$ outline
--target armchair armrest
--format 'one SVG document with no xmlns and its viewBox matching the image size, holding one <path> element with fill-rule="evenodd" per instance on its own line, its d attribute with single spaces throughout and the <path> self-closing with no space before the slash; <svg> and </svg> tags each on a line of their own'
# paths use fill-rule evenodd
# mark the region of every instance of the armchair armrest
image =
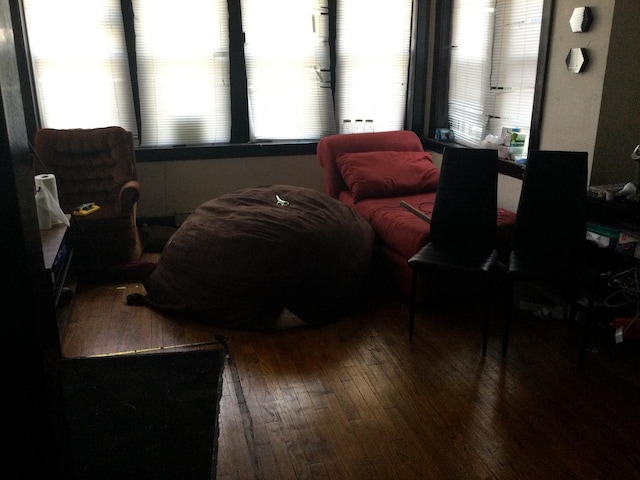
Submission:
<svg viewBox="0 0 640 480">
<path fill-rule="evenodd" d="M 121 213 L 134 213 L 134 207 L 140 196 L 140 183 L 136 180 L 131 180 L 127 182 L 120 188 L 117 200 L 116 210 Z"/>
</svg>

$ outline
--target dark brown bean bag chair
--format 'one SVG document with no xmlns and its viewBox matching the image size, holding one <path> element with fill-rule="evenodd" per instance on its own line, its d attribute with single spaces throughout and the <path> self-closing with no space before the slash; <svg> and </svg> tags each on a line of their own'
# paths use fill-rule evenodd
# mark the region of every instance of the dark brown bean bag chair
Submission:
<svg viewBox="0 0 640 480">
<path fill-rule="evenodd" d="M 186 312 L 221 326 L 244 328 L 273 328 L 283 313 L 292 314 L 306 324 L 321 324 L 334 321 L 358 304 L 366 290 L 371 268 L 375 235 L 370 225 L 349 206 L 317 190 L 287 185 L 272 185 L 245 189 L 221 196 L 204 203 L 191 214 L 169 240 L 156 267 L 143 282 L 147 292 L 144 298 L 131 299 L 130 303 L 143 303 L 161 309 Z"/>
</svg>

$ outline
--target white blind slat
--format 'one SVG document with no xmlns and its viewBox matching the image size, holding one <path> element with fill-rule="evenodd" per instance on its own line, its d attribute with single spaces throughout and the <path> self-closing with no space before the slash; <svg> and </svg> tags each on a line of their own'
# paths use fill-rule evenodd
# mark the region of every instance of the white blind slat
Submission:
<svg viewBox="0 0 640 480">
<path fill-rule="evenodd" d="M 330 68 L 328 38 L 328 10 L 319 0 L 277 0 L 269 2 L 262 0 L 241 0 L 243 29 L 245 33 L 245 54 L 250 112 L 250 140 L 293 140 L 316 139 L 334 132 L 333 104 L 330 86 Z"/>
<path fill-rule="evenodd" d="M 492 119 L 486 133 L 499 134 L 503 128 L 519 128 L 527 133 L 530 127 L 537 68 L 538 51 L 542 14 L 543 0 L 521 0 L 517 2 L 503 0 L 496 3 L 496 23 L 491 81 L 492 91 L 486 109 L 487 113 Z"/>
<path fill-rule="evenodd" d="M 530 127 L 537 70 L 537 61 L 542 15 L 543 0 L 458 0 L 454 3 L 452 60 L 450 73 L 449 118 L 457 142 L 470 146 L 478 146 L 487 134 L 500 135 L 503 127 L 518 128 L 526 132 Z"/>
<path fill-rule="evenodd" d="M 449 116 L 450 126 L 454 131 L 456 142 L 470 146 L 478 146 L 484 130 L 485 118 L 484 107 L 489 89 L 490 64 L 486 61 L 491 57 L 493 22 L 493 0 L 457 0 L 454 4 L 452 23 L 452 39 L 449 96 Z"/>
<path fill-rule="evenodd" d="M 92 128 L 117 125 L 137 134 L 130 79 L 119 0 L 61 0 L 54 2 L 47 0 L 24 0 L 26 21 L 40 113 L 43 126 L 54 128 Z"/>
<path fill-rule="evenodd" d="M 228 48 L 228 20 L 227 3 L 223 0 L 182 0 L 178 9 L 174 3 L 145 0 L 133 0 L 135 20 L 136 43 L 142 126 L 142 146 L 223 143 L 230 141 L 231 129 Z"/>
<path fill-rule="evenodd" d="M 230 142 L 231 114 L 229 54 L 229 15 L 226 0 L 184 0 L 179 4 L 149 0 L 132 0 L 134 16 L 136 72 L 140 98 L 140 133 L 137 129 L 120 0 L 24 0 L 40 110 L 44 127 L 65 128 L 119 125 L 135 133 L 143 146 L 197 145 Z M 331 90 L 328 7 L 326 0 L 241 0 L 248 92 L 251 141 L 288 140 L 314 140 L 337 131 L 334 110 L 345 118 L 375 120 L 376 130 L 395 130 L 403 128 L 406 99 L 412 0 L 402 0 L 400 6 L 379 0 L 339 2 L 336 107 Z"/>
<path fill-rule="evenodd" d="M 386 131 L 403 129 L 404 124 L 410 44 L 412 0 L 405 0 L 387 2 L 380 0 L 354 0 L 347 2 L 338 2 L 337 23 L 336 108 L 338 122 L 373 119 L 376 131 Z"/>
</svg>

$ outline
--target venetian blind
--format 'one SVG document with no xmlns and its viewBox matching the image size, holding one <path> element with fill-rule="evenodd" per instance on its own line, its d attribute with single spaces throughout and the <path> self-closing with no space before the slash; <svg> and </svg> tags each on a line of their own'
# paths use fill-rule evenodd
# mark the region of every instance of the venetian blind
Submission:
<svg viewBox="0 0 640 480">
<path fill-rule="evenodd" d="M 241 0 L 242 22 L 245 35 L 245 56 L 247 76 L 251 141 L 317 139 L 335 131 L 331 85 L 329 50 L 328 9 L 322 0 Z"/>
<path fill-rule="evenodd" d="M 182 0 L 178 2 L 160 2 L 152 0 L 133 0 L 136 37 L 136 47 L 142 128 L 142 146 L 171 145 L 194 145 L 229 141 L 231 130 L 228 47 L 229 43 L 227 1 L 223 0 Z"/>
<path fill-rule="evenodd" d="M 401 130 L 404 126 L 410 47 L 412 0 L 399 0 L 391 2 L 382 0 L 351 0 L 337 2 L 336 77 L 336 108 L 338 124 L 348 120 L 355 126 L 357 120 L 373 120 L 374 130 L 379 131 Z"/>
<path fill-rule="evenodd" d="M 543 0 L 456 0 L 454 4 L 452 34 L 452 49 L 450 73 L 449 112 L 450 127 L 454 130 L 456 142 L 470 146 L 478 146 L 487 134 L 500 135 L 502 127 L 519 128 L 526 133 L 530 127 L 536 78 Z"/>
<path fill-rule="evenodd" d="M 59 0 L 55 2 L 48 0 L 24 0 L 27 30 L 42 127 L 54 128 L 91 128 L 117 125 L 137 134 L 130 79 L 119 0 Z"/>
</svg>

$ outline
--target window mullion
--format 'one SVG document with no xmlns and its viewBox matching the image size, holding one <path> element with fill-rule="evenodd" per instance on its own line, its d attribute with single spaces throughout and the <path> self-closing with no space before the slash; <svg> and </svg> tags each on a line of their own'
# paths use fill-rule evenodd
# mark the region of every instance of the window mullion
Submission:
<svg viewBox="0 0 640 480">
<path fill-rule="evenodd" d="M 246 67 L 244 50 L 245 36 L 242 27 L 241 4 L 241 0 L 228 0 L 229 20 L 229 50 L 230 72 L 231 125 L 231 143 L 249 143 L 249 110 Z"/>
<path fill-rule="evenodd" d="M 139 144 L 144 134 L 141 123 L 140 96 L 137 75 L 137 65 L 135 45 L 134 12 L 131 0 L 121 0 L 121 7 L 125 42 L 127 53 L 134 111 L 135 113 L 135 120 L 138 134 L 136 139 Z"/>
</svg>

